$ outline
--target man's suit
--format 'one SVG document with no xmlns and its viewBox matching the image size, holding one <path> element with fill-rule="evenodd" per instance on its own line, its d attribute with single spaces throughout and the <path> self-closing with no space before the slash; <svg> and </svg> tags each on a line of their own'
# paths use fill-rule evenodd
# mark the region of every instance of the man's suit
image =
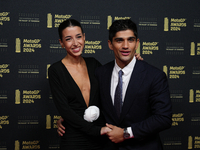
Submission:
<svg viewBox="0 0 200 150">
<path fill-rule="evenodd" d="M 126 149 L 143 150 L 162 150 L 162 146 L 159 135 L 159 132 L 171 127 L 171 113 L 172 115 L 171 107 L 171 103 L 170 99 L 167 79 L 165 73 L 143 61 L 139 61 L 137 60 L 128 85 L 125 96 L 121 114 L 120 118 L 118 118 L 114 107 L 112 101 L 110 94 L 111 82 L 111 78 L 114 65 L 114 61 L 110 62 L 105 65 L 98 68 L 96 74 L 99 81 L 102 108 L 102 112 L 104 115 L 107 123 L 123 128 L 127 127 L 131 127 L 133 132 L 134 138 L 128 139 L 120 143 L 116 144 L 108 140 L 105 147 L 109 150 L 122 150 Z"/>
</svg>

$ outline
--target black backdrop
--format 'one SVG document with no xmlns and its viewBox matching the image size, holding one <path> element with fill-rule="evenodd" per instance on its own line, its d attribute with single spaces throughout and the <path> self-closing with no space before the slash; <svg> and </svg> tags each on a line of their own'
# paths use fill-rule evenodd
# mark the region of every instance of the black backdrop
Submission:
<svg viewBox="0 0 200 150">
<path fill-rule="evenodd" d="M 83 56 L 88 57 L 94 57 L 104 64 L 114 58 L 113 52 L 109 50 L 107 45 L 108 33 L 108 28 L 113 21 L 119 19 L 130 18 L 137 23 L 140 41 L 140 46 L 137 50 L 146 61 L 164 71 L 168 76 L 173 107 L 173 118 L 172 128 L 161 133 L 162 140 L 165 150 L 172 149 L 180 150 L 193 149 L 200 149 L 200 112 L 199 108 L 200 104 L 200 6 L 200 0 L 186 0 L 182 1 L 176 0 L 143 0 L 139 1 L 133 0 L 66 0 L 50 0 L 46 1 L 42 0 L 1 0 L 0 3 L 0 150 L 43 149 L 58 149 L 59 145 L 59 138 L 56 131 L 56 121 L 60 117 L 53 103 L 48 83 L 47 69 L 53 63 L 63 58 L 66 54 L 65 50 L 59 46 L 57 28 L 60 22 L 67 18 L 73 18 L 80 21 L 86 34 L 86 42 Z"/>
</svg>

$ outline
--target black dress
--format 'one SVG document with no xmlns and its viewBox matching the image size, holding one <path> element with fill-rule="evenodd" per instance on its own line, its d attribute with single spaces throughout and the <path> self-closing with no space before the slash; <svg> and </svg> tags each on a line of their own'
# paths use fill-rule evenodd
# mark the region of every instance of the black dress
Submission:
<svg viewBox="0 0 200 150">
<path fill-rule="evenodd" d="M 83 118 L 84 112 L 87 107 L 82 94 L 78 86 L 71 76 L 67 69 L 61 61 L 58 61 L 50 66 L 48 70 L 49 81 L 52 94 L 54 102 L 60 114 L 64 120 L 63 124 L 65 127 L 65 134 L 61 137 L 61 141 L 60 146 L 61 150 L 93 150 L 102 149 L 103 144 L 102 143 L 102 138 L 103 138 L 100 134 L 100 130 L 102 126 L 106 126 L 103 117 L 100 115 L 99 119 L 91 123 L 84 120 Z M 100 108 L 100 102 L 98 82 L 94 76 L 96 68 L 101 65 L 96 59 L 92 58 L 84 58 L 87 66 L 91 87 L 90 94 L 89 106 L 95 105 Z"/>
</svg>

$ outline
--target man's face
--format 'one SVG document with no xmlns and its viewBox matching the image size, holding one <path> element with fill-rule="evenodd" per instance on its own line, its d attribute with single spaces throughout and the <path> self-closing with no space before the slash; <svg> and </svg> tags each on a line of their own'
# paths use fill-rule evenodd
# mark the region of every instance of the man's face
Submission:
<svg viewBox="0 0 200 150">
<path fill-rule="evenodd" d="M 113 37 L 112 42 L 110 41 L 108 41 L 108 45 L 110 49 L 114 51 L 115 57 L 117 63 L 120 68 L 124 68 L 133 58 L 136 50 L 138 47 L 139 43 L 139 39 L 136 40 L 136 38 L 133 31 L 128 29 L 129 30 L 120 31 L 116 33 L 115 37 Z"/>
</svg>

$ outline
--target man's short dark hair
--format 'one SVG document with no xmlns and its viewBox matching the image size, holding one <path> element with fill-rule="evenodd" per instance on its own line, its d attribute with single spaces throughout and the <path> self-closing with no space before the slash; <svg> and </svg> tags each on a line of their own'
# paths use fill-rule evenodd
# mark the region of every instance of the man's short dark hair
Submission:
<svg viewBox="0 0 200 150">
<path fill-rule="evenodd" d="M 112 42 L 113 37 L 115 36 L 117 32 L 127 30 L 131 30 L 133 31 L 136 38 L 136 39 L 138 38 L 137 27 L 135 23 L 129 19 L 124 19 L 126 20 L 117 20 L 113 22 L 109 29 L 109 40 Z"/>
</svg>

